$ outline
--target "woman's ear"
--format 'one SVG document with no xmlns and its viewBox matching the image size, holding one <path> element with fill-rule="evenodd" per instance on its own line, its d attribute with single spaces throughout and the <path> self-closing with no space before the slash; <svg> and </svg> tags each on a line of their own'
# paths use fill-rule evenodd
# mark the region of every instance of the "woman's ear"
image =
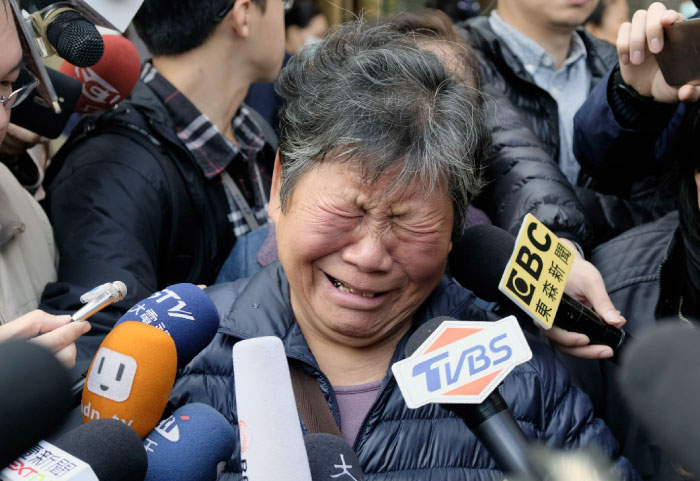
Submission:
<svg viewBox="0 0 700 481">
<path fill-rule="evenodd" d="M 280 198 L 281 180 L 282 170 L 279 150 L 278 149 L 275 159 L 271 186 L 270 199 L 268 207 L 268 215 L 276 224 L 278 220 L 281 211 L 281 203 Z"/>
</svg>

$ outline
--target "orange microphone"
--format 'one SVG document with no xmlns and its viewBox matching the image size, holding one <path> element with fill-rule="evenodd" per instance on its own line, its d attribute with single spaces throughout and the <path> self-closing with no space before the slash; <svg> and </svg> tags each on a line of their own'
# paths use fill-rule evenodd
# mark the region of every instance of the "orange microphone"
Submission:
<svg viewBox="0 0 700 481">
<path fill-rule="evenodd" d="M 130 321 L 116 326 L 103 341 L 90 367 L 83 392 L 81 408 L 84 422 L 89 422 L 96 419 L 110 418 L 120 420 L 132 428 L 143 440 L 160 421 L 174 383 L 177 366 L 177 355 L 174 341 L 167 333 L 155 327 L 140 322 Z"/>
</svg>

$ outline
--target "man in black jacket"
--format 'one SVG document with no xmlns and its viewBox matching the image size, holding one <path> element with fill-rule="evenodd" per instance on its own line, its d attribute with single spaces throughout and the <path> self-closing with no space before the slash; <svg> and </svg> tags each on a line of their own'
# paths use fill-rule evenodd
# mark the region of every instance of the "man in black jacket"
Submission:
<svg viewBox="0 0 700 481">
<path fill-rule="evenodd" d="M 492 99 L 486 106 L 493 136 L 493 149 L 486 165 L 488 184 L 477 202 L 496 224 L 516 234 L 526 213 L 531 213 L 579 252 L 591 246 L 593 236 L 582 205 L 575 190 L 579 168 L 572 151 L 573 117 L 591 89 L 615 61 L 615 47 L 590 36 L 580 27 L 597 4 L 596 0 L 499 0 L 490 17 L 479 17 L 463 22 L 469 41 L 477 50 L 480 62 L 482 88 Z M 566 292 L 592 304 L 595 310 L 609 323 L 621 325 L 624 321 L 611 303 L 600 275 L 595 267 L 578 256 Z M 612 350 L 603 346 L 587 346 L 587 337 L 553 328 L 546 333 L 568 353 L 593 358 L 612 356 Z"/>
<path fill-rule="evenodd" d="M 275 135 L 263 119 L 241 103 L 251 82 L 274 80 L 280 69 L 284 51 L 283 0 L 146 0 L 134 20 L 137 30 L 154 57 L 144 65 L 140 81 L 129 100 L 115 110 L 83 124 L 57 158 L 47 196 L 47 210 L 51 218 L 61 256 L 57 282 L 46 286 L 42 307 L 53 312 L 71 312 L 80 307 L 79 296 L 91 288 L 108 281 L 122 280 L 130 293 L 124 301 L 92 317 L 92 336 L 78 345 L 78 360 L 90 359 L 106 333 L 133 302 L 175 282 L 211 283 L 238 236 L 267 222 L 266 211 L 276 143 Z"/>
</svg>

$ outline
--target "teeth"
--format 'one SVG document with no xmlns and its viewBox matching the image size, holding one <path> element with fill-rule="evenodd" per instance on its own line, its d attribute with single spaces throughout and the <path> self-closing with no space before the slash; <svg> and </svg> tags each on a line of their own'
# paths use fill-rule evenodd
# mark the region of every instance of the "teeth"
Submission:
<svg viewBox="0 0 700 481">
<path fill-rule="evenodd" d="M 369 293 L 361 293 L 354 290 L 346 286 L 341 282 L 336 279 L 331 278 L 333 285 L 341 291 L 351 293 L 362 297 L 369 298 L 374 298 L 377 294 Z"/>
</svg>

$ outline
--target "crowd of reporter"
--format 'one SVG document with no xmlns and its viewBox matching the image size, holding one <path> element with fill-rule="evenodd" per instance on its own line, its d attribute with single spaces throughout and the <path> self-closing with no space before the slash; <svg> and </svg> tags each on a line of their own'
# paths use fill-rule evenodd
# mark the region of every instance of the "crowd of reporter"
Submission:
<svg viewBox="0 0 700 481">
<path fill-rule="evenodd" d="M 700 86 L 670 87 L 654 57 L 665 48 L 663 29 L 686 19 L 657 2 L 620 25 L 614 46 L 581 28 L 599 2 L 498 0 L 492 13 L 451 24 L 443 13 L 425 10 L 382 20 L 375 26 L 361 19 L 330 30 L 324 37 L 296 32 L 294 56 L 285 55 L 285 3 L 280 0 L 144 1 L 133 23 L 150 56 L 130 97 L 104 114 L 84 116 L 51 161 L 41 206 L 5 165 L 0 167 L 0 341 L 28 338 L 52 351 L 68 368 L 84 371 L 114 324 L 136 301 L 180 281 L 206 286 L 222 317 L 217 338 L 179 374 L 170 400 L 173 409 L 193 400 L 215 406 L 237 430 L 231 349 L 240 340 L 271 334 L 283 338 L 288 357 L 300 362 L 317 381 L 347 441 L 372 479 L 499 478 L 498 467 L 466 426 L 444 408 L 407 409 L 388 368 L 403 356 L 407 337 L 434 314 L 474 320 L 495 320 L 491 299 L 478 299 L 446 273 L 447 257 L 465 228 L 490 222 L 516 235 L 526 214 L 531 213 L 559 236 L 576 255 L 566 291 L 611 324 L 635 335 L 662 322 L 679 322 L 694 326 L 700 307 L 700 185 L 696 141 Z M 623 479 L 680 479 L 687 474 L 628 411 L 615 383 L 617 369 L 610 346 L 591 344 L 587 336 L 556 327 L 538 334 L 522 316 L 534 357 L 507 377 L 500 389 L 526 438 L 569 450 L 595 444 L 612 460 Z M 7 1 L 2 24 L 0 143 L 8 133 L 12 149 L 0 153 L 8 161 L 22 155 L 22 138 L 40 141 L 10 124 L 23 54 Z M 69 322 L 86 290 L 116 279 L 128 285 L 128 296 L 85 321 Z M 279 132 L 243 100 L 253 84 L 276 81 L 275 96 L 265 87 L 251 103 L 283 106 L 267 116 L 279 121 Z M 241 479 L 239 451 L 219 475 L 224 479 Z M 355 387 L 350 406 L 335 399 Z"/>
</svg>

